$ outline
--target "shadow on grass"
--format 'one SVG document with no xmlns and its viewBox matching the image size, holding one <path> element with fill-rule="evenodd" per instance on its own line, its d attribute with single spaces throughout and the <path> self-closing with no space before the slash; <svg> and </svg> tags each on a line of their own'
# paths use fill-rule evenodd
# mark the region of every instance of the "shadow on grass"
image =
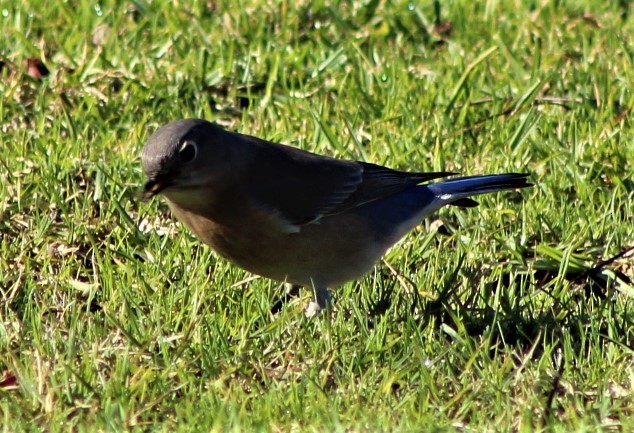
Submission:
<svg viewBox="0 0 634 433">
<path fill-rule="evenodd" d="M 482 292 L 473 290 L 467 294 L 460 293 L 456 277 L 448 279 L 448 283 L 435 300 L 427 300 L 414 292 L 410 312 L 420 318 L 422 326 L 447 326 L 460 330 L 472 337 L 487 337 L 493 350 L 501 345 L 517 347 L 524 350 L 534 346 L 537 339 L 543 339 L 534 355 L 539 355 L 541 346 L 548 344 L 558 344 L 564 333 L 580 344 L 587 340 L 580 335 L 596 325 L 598 312 L 606 307 L 612 312 L 611 304 L 615 301 L 615 282 L 600 275 L 602 269 L 611 263 L 606 261 L 582 273 L 574 272 L 560 276 L 556 271 L 534 270 L 530 273 L 507 272 L 486 287 L 485 292 L 497 293 L 496 308 L 492 308 L 490 299 L 482 300 Z M 604 338 L 634 350 L 634 315 L 624 315 L 616 320 L 602 320 L 595 331 Z M 391 305 L 392 297 L 388 292 L 377 302 L 372 312 L 374 316 L 382 316 Z M 553 293 L 558 278 L 563 278 L 569 282 L 567 290 L 562 297 Z M 539 293 L 552 301 L 545 306 L 542 300 L 540 309 L 530 302 L 530 297 Z M 621 272 L 612 270 L 619 280 L 631 285 L 631 280 Z M 483 277 L 474 271 L 467 279 L 475 282 Z M 531 293 L 520 293 L 528 287 Z M 582 346 L 576 349 L 583 351 Z"/>
</svg>

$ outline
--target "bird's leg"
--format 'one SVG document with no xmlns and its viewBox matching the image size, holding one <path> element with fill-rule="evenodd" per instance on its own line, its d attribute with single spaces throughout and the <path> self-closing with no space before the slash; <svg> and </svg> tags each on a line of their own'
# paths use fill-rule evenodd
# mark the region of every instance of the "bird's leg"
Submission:
<svg viewBox="0 0 634 433">
<path fill-rule="evenodd" d="M 332 305 L 332 298 L 326 286 L 320 285 L 314 285 L 313 283 L 314 300 L 309 303 L 305 311 L 306 316 L 310 318 L 316 316 L 321 310 L 330 308 Z"/>
<path fill-rule="evenodd" d="M 284 283 L 285 292 L 282 298 L 277 301 L 271 308 L 271 313 L 275 314 L 279 313 L 284 305 L 294 298 L 298 297 L 301 286 L 288 283 Z"/>
<path fill-rule="evenodd" d="M 290 283 L 284 283 L 286 297 L 293 298 L 298 296 L 301 288 L 301 286 Z"/>
</svg>

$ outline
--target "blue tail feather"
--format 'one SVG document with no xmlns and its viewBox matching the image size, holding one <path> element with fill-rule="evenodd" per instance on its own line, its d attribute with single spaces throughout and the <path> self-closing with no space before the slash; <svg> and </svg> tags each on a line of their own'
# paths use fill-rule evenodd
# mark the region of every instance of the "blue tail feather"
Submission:
<svg viewBox="0 0 634 433">
<path fill-rule="evenodd" d="M 528 174 L 518 173 L 461 177 L 427 185 L 430 190 L 440 198 L 447 201 L 454 202 L 459 205 L 461 200 L 471 196 L 501 191 L 528 187 L 533 185 L 527 181 Z M 461 205 L 468 205 L 472 202 L 466 201 Z"/>
</svg>

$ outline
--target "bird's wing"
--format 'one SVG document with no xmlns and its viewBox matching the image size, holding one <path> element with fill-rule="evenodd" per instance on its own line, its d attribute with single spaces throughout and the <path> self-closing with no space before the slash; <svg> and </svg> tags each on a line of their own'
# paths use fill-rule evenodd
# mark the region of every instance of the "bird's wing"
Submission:
<svg viewBox="0 0 634 433">
<path fill-rule="evenodd" d="M 391 195 L 395 194 L 414 186 L 433 179 L 450 176 L 455 173 L 447 172 L 406 172 L 394 170 L 389 168 L 369 163 L 357 162 L 363 168 L 362 178 L 362 182 L 358 184 L 357 189 L 335 210 L 339 212 L 354 207 Z"/>
<path fill-rule="evenodd" d="M 291 225 L 290 232 L 296 227 L 316 221 L 325 216 L 342 212 L 355 207 L 401 191 L 428 180 L 449 175 L 451 173 L 410 173 L 397 171 L 373 164 L 335 159 L 310 153 L 296 148 L 243 136 L 251 141 L 257 149 L 249 165 L 247 185 L 248 193 L 257 204 L 273 212 L 286 223 Z"/>
</svg>

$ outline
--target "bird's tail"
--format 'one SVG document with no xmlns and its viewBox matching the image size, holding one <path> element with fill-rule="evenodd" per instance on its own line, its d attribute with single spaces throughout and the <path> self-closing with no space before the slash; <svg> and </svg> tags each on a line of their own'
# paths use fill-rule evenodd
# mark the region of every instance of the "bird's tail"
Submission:
<svg viewBox="0 0 634 433">
<path fill-rule="evenodd" d="M 516 173 L 461 177 L 427 185 L 428 188 L 441 200 L 448 204 L 466 207 L 470 207 L 477 206 L 477 202 L 467 197 L 476 195 L 528 187 L 533 185 L 527 181 L 528 174 Z"/>
</svg>

